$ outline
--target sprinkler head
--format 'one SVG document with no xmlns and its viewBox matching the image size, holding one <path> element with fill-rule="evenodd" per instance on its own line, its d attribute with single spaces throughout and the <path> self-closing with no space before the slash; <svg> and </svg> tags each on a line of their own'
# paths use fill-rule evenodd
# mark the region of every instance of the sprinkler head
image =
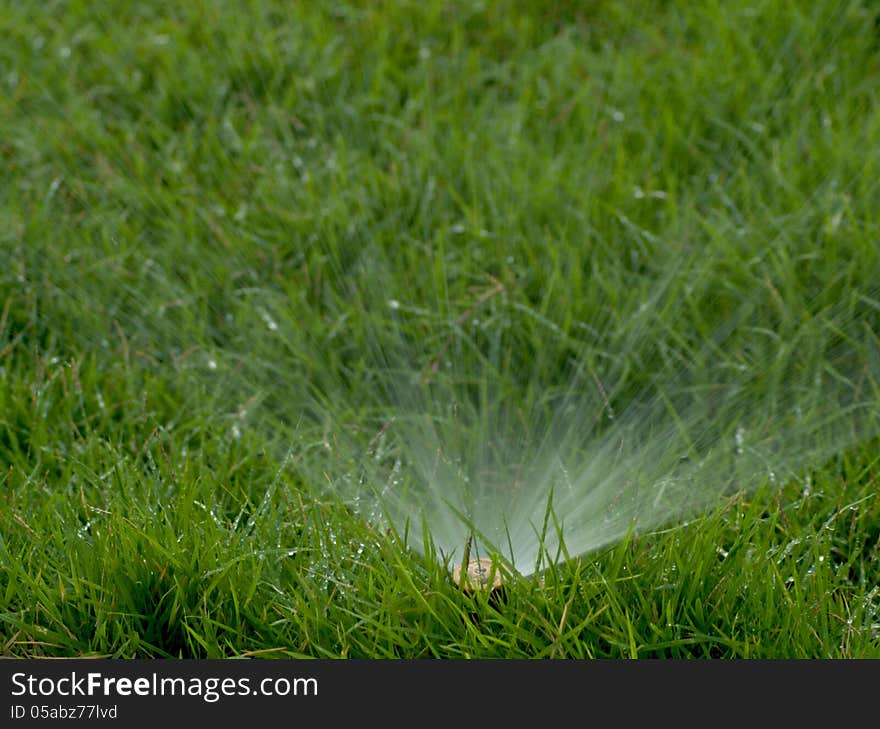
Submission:
<svg viewBox="0 0 880 729">
<path fill-rule="evenodd" d="M 455 565 L 453 572 L 453 582 L 465 592 L 470 593 L 480 590 L 490 592 L 490 597 L 496 597 L 500 598 L 503 592 L 503 586 L 500 567 L 488 558 L 470 560 L 467 564 L 467 572 L 462 574 L 462 565 Z"/>
</svg>

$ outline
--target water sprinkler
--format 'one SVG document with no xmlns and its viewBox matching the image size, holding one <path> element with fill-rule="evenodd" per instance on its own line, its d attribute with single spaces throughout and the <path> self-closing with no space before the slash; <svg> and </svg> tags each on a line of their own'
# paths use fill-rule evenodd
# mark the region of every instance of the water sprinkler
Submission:
<svg viewBox="0 0 880 729">
<path fill-rule="evenodd" d="M 472 595 L 478 592 L 489 592 L 489 602 L 496 606 L 505 599 L 505 591 L 499 564 L 490 558 L 482 558 L 470 559 L 470 552 L 474 535 L 470 535 L 466 543 L 462 562 L 454 567 L 452 577 L 454 582 L 464 593 Z"/>
<path fill-rule="evenodd" d="M 472 593 L 478 590 L 501 591 L 503 587 L 500 570 L 497 564 L 493 564 L 492 560 L 488 558 L 481 558 L 468 561 L 465 568 L 461 565 L 456 565 L 453 571 L 453 582 L 465 592 Z"/>
</svg>

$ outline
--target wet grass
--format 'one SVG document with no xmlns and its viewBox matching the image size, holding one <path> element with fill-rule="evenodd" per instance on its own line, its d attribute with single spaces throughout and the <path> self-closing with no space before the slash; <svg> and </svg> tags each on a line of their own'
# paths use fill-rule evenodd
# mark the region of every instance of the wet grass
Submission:
<svg viewBox="0 0 880 729">
<path fill-rule="evenodd" d="M 629 537 L 608 550 L 564 561 L 539 575 L 511 580 L 502 609 L 455 589 L 443 558 L 402 547 L 403 534 L 378 528 L 335 496 L 341 465 L 374 455 L 393 410 L 381 404 L 389 383 L 418 374 L 443 380 L 450 359 L 464 399 L 480 405 L 490 392 L 511 407 L 552 421 L 553 389 L 569 382 L 575 356 L 618 374 L 608 405 L 624 406 L 658 371 L 704 367 L 694 353 L 750 301 L 764 326 L 781 334 L 833 308 L 876 342 L 880 155 L 880 48 L 871 3 L 695 4 L 464 2 L 291 4 L 257 3 L 120 3 L 113 14 L 87 2 L 18 3 L 0 23 L 0 440 L 0 651 L 6 655 L 421 657 L 880 657 L 880 500 L 875 433 L 854 433 L 853 446 L 780 487 L 720 498 L 716 509 L 682 527 Z M 760 366 L 764 353 L 746 337 L 730 340 L 729 361 Z"/>
</svg>

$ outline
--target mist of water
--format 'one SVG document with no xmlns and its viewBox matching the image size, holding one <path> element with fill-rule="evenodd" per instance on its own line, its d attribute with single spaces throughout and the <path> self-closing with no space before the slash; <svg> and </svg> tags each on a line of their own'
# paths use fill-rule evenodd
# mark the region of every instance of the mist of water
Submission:
<svg viewBox="0 0 880 729">
<path fill-rule="evenodd" d="M 430 549 L 457 561 L 472 533 L 477 555 L 495 553 L 525 575 L 553 561 L 593 551 L 624 538 L 631 530 L 642 532 L 686 520 L 718 503 L 723 496 L 798 480 L 808 489 L 811 470 L 831 457 L 880 434 L 880 292 L 869 284 L 830 296 L 820 285 L 812 295 L 802 286 L 781 294 L 758 261 L 753 279 L 734 286 L 699 255 L 678 263 L 634 296 L 612 336 L 598 344 L 589 337 L 603 321 L 581 321 L 582 338 L 566 337 L 550 318 L 540 316 L 500 287 L 491 291 L 496 326 L 503 311 L 517 310 L 522 317 L 538 318 L 549 348 L 564 341 L 565 365 L 555 373 L 523 370 L 474 334 L 472 320 L 492 314 L 474 307 L 452 325 L 448 337 L 438 341 L 436 355 L 420 363 L 392 331 L 374 339 L 375 426 L 369 442 L 327 449 L 320 461 L 330 490 L 376 522 L 392 525 L 414 549 Z M 698 331 L 695 304 L 723 310 L 711 328 Z M 406 305 L 393 299 L 389 307 L 397 313 Z M 488 297 L 475 299 L 488 310 Z"/>
</svg>

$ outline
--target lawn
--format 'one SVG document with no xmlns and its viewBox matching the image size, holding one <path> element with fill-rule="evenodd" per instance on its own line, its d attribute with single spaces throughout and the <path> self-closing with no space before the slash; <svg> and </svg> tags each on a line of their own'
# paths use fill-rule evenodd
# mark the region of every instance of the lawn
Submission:
<svg viewBox="0 0 880 729">
<path fill-rule="evenodd" d="M 726 3 L 534 0 L 293 3 L 284 0 L 104 3 L 48 0 L 2 4 L 0 60 L 0 656 L 473 658 L 704 657 L 880 657 L 880 33 L 870 0 Z M 449 577 L 468 533 L 484 530 L 507 574 L 504 603 L 459 590 Z M 549 474 L 574 466 L 567 497 Z"/>
</svg>

